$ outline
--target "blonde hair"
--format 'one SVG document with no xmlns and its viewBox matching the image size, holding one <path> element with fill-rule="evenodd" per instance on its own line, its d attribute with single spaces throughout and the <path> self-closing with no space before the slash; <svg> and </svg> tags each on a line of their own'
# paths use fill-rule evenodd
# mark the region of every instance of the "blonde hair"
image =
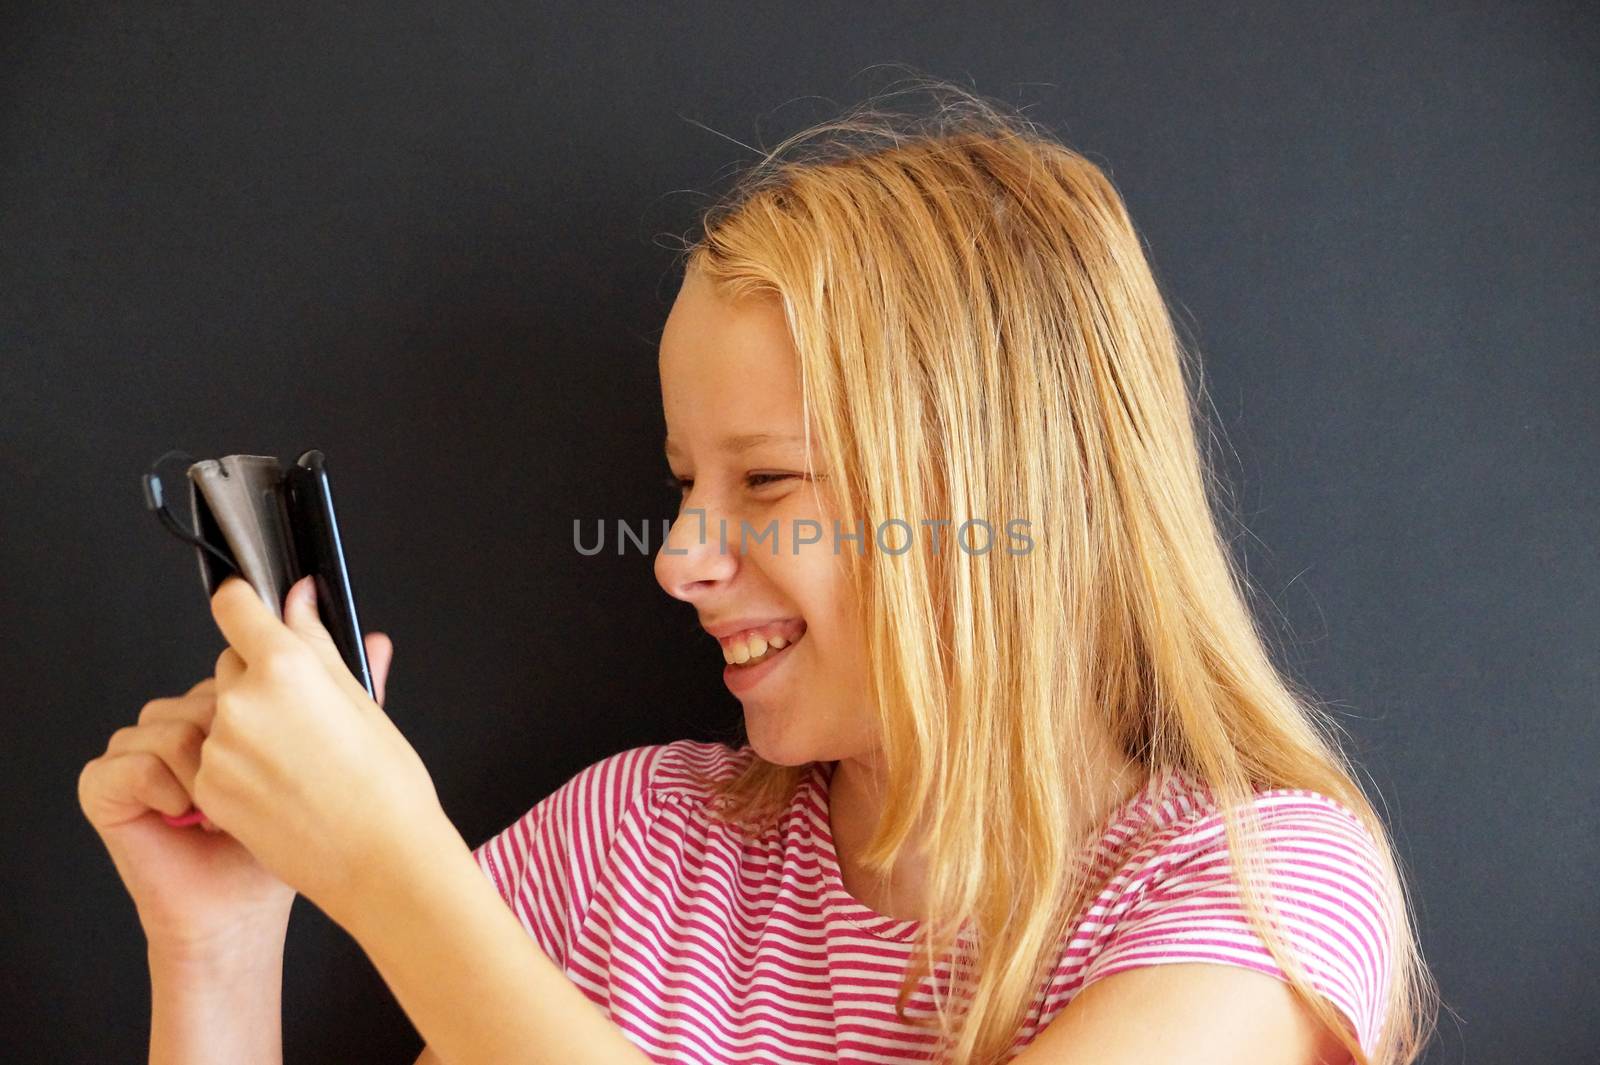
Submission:
<svg viewBox="0 0 1600 1065">
<path fill-rule="evenodd" d="M 950 83 L 916 78 L 939 102 L 930 115 L 893 115 L 869 103 L 783 140 L 704 213 L 686 259 L 726 296 L 779 299 L 799 355 L 807 425 L 828 461 L 841 527 L 893 517 L 1031 521 L 1030 553 L 913 550 L 891 558 L 845 551 L 867 641 L 889 801 L 861 860 L 870 870 L 889 870 L 917 819 L 931 810 L 923 971 L 958 939 L 950 914 L 963 914 L 972 953 L 954 968 L 962 1010 L 935 1002 L 941 1051 L 957 1062 L 1003 1060 L 1093 888 L 1082 856 L 1110 807 L 1077 790 L 1095 729 L 1109 732 L 1144 772 L 1180 768 L 1208 785 L 1220 809 L 1249 918 L 1301 998 L 1364 1065 L 1409 1064 L 1430 1034 L 1436 992 L 1418 947 L 1406 891 L 1386 829 L 1333 738 L 1336 726 L 1310 695 L 1274 667 L 1208 503 L 1226 489 L 1200 453 L 1192 394 L 1204 396 L 1198 361 L 1180 342 L 1121 196 L 1098 167 L 1021 116 Z M 1250 802 L 1258 788 L 1309 788 L 1356 812 L 1377 843 L 1393 921 L 1384 1031 L 1370 1059 L 1265 918 L 1266 890 Z M 715 784 L 726 819 L 743 821 L 779 809 L 807 769 L 754 760 L 744 773 Z M 899 998 L 902 1010 L 921 973 L 908 973 Z"/>
</svg>

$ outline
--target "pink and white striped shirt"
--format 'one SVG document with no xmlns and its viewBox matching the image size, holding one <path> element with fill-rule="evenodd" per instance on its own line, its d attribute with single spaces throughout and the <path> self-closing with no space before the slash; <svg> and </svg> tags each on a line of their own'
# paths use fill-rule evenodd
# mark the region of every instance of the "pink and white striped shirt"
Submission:
<svg viewBox="0 0 1600 1065">
<path fill-rule="evenodd" d="M 918 923 L 877 914 L 845 891 L 830 831 L 827 794 L 833 763 L 813 763 L 777 824 L 761 835 L 742 835 L 708 815 L 708 790 L 693 775 L 730 776 L 755 755 L 752 748 L 684 740 L 628 749 L 587 767 L 474 852 L 479 863 L 534 940 L 653 1062 L 766 1063 L 928 1061 L 933 1036 L 894 1017 L 898 983 L 908 966 Z M 1073 928 L 1050 978 L 1039 989 L 1010 1053 L 1024 1048 L 1084 986 L 1111 974 L 1144 965 L 1211 961 L 1283 976 L 1246 919 L 1229 874 L 1222 823 L 1205 787 L 1180 771 L 1154 775 L 1109 816 L 1093 856 L 1104 887 Z M 1353 814 L 1329 797 L 1281 788 L 1257 795 L 1271 884 L 1290 946 L 1318 989 L 1341 1010 L 1369 1054 L 1381 1031 L 1394 916 L 1384 898 L 1375 842 Z M 947 964 L 922 981 L 905 1010 L 912 1019 L 931 1017 L 930 979 L 948 980 Z"/>
</svg>

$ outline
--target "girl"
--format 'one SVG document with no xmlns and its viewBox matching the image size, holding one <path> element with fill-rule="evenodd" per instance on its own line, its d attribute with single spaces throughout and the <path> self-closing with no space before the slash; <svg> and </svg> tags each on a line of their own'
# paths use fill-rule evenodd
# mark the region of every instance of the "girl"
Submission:
<svg viewBox="0 0 1600 1065">
<path fill-rule="evenodd" d="M 865 110 L 790 138 L 705 216 L 659 344 L 666 455 L 682 501 L 655 573 L 718 643 L 749 741 L 736 746 L 686 740 L 625 750 L 588 767 L 474 851 L 444 818 L 425 768 L 379 707 L 392 646 L 379 632 L 366 637 L 380 698 L 374 704 L 341 664 L 303 582 L 290 592 L 282 622 L 238 579 L 217 590 L 212 613 L 229 644 L 211 677 L 182 697 L 155 700 L 82 773 L 79 796 L 137 904 L 152 959 L 152 1061 L 277 1060 L 283 932 L 293 892 L 303 892 L 362 944 L 428 1043 L 419 1062 L 1225 1062 L 1407 1064 L 1419 1055 L 1434 999 L 1390 841 L 1317 706 L 1272 665 L 1212 514 L 1190 388 L 1200 393 L 1121 198 L 1098 168 L 1027 122 L 946 84 L 940 109 L 920 121 Z M 213 822 L 201 833 L 162 823 L 194 804 Z"/>
</svg>

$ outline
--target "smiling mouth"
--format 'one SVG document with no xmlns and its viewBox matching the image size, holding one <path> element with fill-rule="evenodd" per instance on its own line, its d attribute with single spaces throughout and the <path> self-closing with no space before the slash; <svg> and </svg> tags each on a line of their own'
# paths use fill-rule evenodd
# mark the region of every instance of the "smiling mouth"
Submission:
<svg viewBox="0 0 1600 1065">
<path fill-rule="evenodd" d="M 777 632 L 760 633 L 754 632 L 726 643 L 722 647 L 723 656 L 727 667 L 737 670 L 753 668 L 771 660 L 804 639 L 805 631 L 803 625 L 798 632 L 790 631 L 788 636 Z"/>
</svg>

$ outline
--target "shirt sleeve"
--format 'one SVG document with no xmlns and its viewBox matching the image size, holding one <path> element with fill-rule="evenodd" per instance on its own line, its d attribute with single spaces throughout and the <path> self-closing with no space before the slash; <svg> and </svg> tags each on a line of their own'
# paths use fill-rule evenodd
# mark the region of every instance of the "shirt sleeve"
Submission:
<svg viewBox="0 0 1600 1065">
<path fill-rule="evenodd" d="M 1389 985 L 1394 923 L 1376 843 L 1358 818 L 1336 801 L 1313 792 L 1282 790 L 1260 794 L 1256 799 L 1266 876 L 1286 947 L 1304 967 L 1312 985 L 1343 1014 L 1365 1052 L 1373 1054 L 1382 1028 Z M 1156 963 L 1206 962 L 1239 966 L 1288 980 L 1248 921 L 1233 875 L 1221 815 L 1214 812 L 1179 833 L 1152 858 L 1143 892 L 1119 915 L 1107 945 L 1087 967 L 1082 987 L 1113 973 Z"/>
<path fill-rule="evenodd" d="M 664 745 L 649 745 L 618 752 L 583 769 L 474 851 L 475 860 L 530 935 L 557 965 L 566 965 L 572 930 L 579 925 L 609 865 L 609 856 L 619 826 L 649 788 L 652 770 Z"/>
</svg>

